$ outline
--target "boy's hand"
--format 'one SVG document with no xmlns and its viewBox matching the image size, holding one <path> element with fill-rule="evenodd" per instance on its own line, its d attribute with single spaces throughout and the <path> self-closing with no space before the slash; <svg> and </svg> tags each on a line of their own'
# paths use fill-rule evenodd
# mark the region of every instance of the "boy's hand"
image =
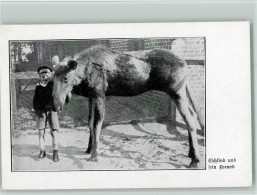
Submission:
<svg viewBox="0 0 257 195">
<path fill-rule="evenodd" d="M 48 103 L 45 107 L 46 110 L 52 110 L 53 106 L 52 107 L 52 103 Z"/>
<path fill-rule="evenodd" d="M 34 109 L 31 109 L 31 111 L 32 119 L 35 120 L 36 118 L 36 114 Z"/>
</svg>

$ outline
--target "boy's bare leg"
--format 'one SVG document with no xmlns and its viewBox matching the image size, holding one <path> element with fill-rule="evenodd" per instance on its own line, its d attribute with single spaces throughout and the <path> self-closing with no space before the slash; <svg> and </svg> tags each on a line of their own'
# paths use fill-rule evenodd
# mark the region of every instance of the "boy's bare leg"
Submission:
<svg viewBox="0 0 257 195">
<path fill-rule="evenodd" d="M 52 131 L 51 129 L 52 142 L 53 150 L 58 150 L 58 130 L 54 129 Z"/>
<path fill-rule="evenodd" d="M 39 129 L 39 145 L 40 151 L 39 158 L 44 158 L 46 156 L 44 142 L 45 144 L 45 129 Z"/>
<path fill-rule="evenodd" d="M 54 162 L 58 162 L 59 161 L 58 150 L 58 130 L 54 129 L 52 129 L 51 132 L 52 139 L 53 153 L 53 160 Z"/>
<path fill-rule="evenodd" d="M 53 160 L 54 162 L 58 162 L 59 161 L 58 150 L 59 139 L 57 138 L 59 138 L 58 134 L 59 130 L 59 123 L 58 116 L 57 112 L 49 111 L 47 117 L 48 115 L 48 120 L 51 131 L 52 140 L 53 154 Z"/>
</svg>

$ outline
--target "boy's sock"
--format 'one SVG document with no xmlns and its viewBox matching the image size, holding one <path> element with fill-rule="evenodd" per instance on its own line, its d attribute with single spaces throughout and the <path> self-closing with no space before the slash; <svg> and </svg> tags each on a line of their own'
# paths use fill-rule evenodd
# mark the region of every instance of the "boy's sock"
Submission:
<svg viewBox="0 0 257 195">
<path fill-rule="evenodd" d="M 40 151 L 44 151 L 45 149 L 44 143 L 45 141 L 45 129 L 39 129 L 39 145 Z"/>
<path fill-rule="evenodd" d="M 45 150 L 40 150 L 39 157 L 39 158 L 43 158 L 46 157 L 46 153 Z"/>
<path fill-rule="evenodd" d="M 54 162 L 58 162 L 59 161 L 58 150 L 54 150 L 53 153 L 53 160 Z"/>
<path fill-rule="evenodd" d="M 39 147 L 40 149 L 39 158 L 43 158 L 46 157 L 45 149 L 44 145 L 45 139 L 45 129 L 39 129 Z"/>
<path fill-rule="evenodd" d="M 54 162 L 58 162 L 59 161 L 58 148 L 58 131 L 57 129 L 53 129 L 51 132 L 52 138 L 53 154 L 53 160 Z"/>
<path fill-rule="evenodd" d="M 54 129 L 52 131 L 52 144 L 53 150 L 58 150 L 58 130 Z"/>
</svg>

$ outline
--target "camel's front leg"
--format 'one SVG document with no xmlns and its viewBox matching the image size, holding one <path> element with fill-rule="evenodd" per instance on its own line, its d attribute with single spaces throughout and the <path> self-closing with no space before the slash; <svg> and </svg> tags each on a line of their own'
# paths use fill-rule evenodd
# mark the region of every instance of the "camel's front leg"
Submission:
<svg viewBox="0 0 257 195">
<path fill-rule="evenodd" d="M 93 131 L 94 117 L 94 113 L 95 107 L 94 109 L 94 104 L 91 97 L 90 97 L 88 102 L 89 104 L 88 103 L 89 110 L 88 125 L 90 130 L 90 134 L 89 138 L 88 147 L 86 151 L 87 154 L 90 154 L 92 150 L 92 137 Z"/>
<path fill-rule="evenodd" d="M 99 146 L 100 135 L 103 122 L 105 113 L 105 97 L 95 97 L 97 98 L 93 98 L 92 101 L 94 112 L 94 117 L 93 128 L 90 133 L 92 138 L 92 147 L 91 156 L 89 160 L 92 161 L 97 161 L 97 158 Z"/>
</svg>

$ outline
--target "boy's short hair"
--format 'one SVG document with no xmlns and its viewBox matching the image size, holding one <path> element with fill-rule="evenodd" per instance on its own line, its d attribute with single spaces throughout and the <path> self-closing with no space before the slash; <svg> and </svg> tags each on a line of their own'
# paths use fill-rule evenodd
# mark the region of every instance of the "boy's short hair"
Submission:
<svg viewBox="0 0 257 195">
<path fill-rule="evenodd" d="M 52 72 L 52 68 L 51 67 L 47 65 L 42 65 L 44 66 L 40 66 L 37 71 L 38 71 L 39 75 L 41 73 L 47 73 Z"/>
</svg>

